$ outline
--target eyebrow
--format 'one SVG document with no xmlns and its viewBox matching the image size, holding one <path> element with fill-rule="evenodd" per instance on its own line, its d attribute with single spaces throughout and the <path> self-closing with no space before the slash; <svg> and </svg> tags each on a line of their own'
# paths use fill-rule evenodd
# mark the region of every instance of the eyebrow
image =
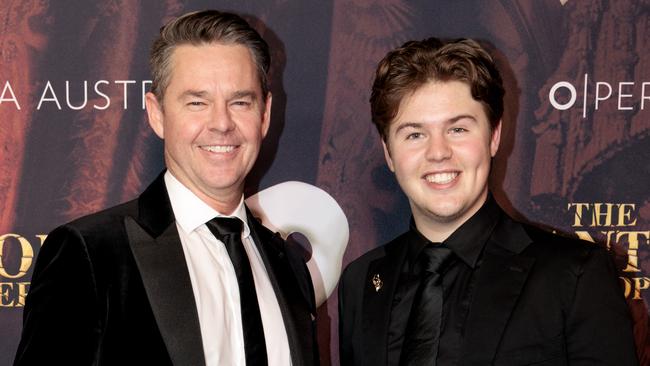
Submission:
<svg viewBox="0 0 650 366">
<path fill-rule="evenodd" d="M 207 98 L 208 92 L 204 90 L 187 90 L 180 94 L 179 99 L 183 99 L 187 97 L 192 97 Z M 256 92 L 249 90 L 240 90 L 242 91 L 237 91 L 231 94 L 229 99 L 249 98 L 254 99 L 256 98 Z"/>
<path fill-rule="evenodd" d="M 250 90 L 240 90 L 242 91 L 237 91 L 231 94 L 230 98 L 228 99 L 236 99 L 245 98 L 256 99 L 257 94 L 254 91 Z"/>
<path fill-rule="evenodd" d="M 395 135 L 396 134 L 400 131 L 407 128 L 411 128 L 415 129 L 422 128 L 423 124 L 424 123 L 418 122 L 406 122 L 400 125 L 399 125 L 395 131 Z M 451 124 L 455 123 L 460 120 L 465 119 L 470 119 L 476 122 L 476 118 L 472 115 L 466 114 L 462 114 L 452 117 L 445 121 L 445 123 Z"/>
<path fill-rule="evenodd" d="M 454 123 L 462 119 L 471 119 L 471 120 L 476 122 L 477 121 L 475 117 L 475 116 L 468 114 L 464 114 L 453 117 L 447 121 L 450 123 Z"/>
<path fill-rule="evenodd" d="M 420 128 L 422 127 L 422 123 L 412 122 L 407 122 L 398 126 L 396 130 L 395 129 L 395 134 L 396 134 L 400 131 L 407 128 L 413 128 L 415 129 Z"/>
<path fill-rule="evenodd" d="M 207 91 L 201 90 L 187 90 L 180 94 L 179 98 L 177 99 L 181 100 L 189 96 L 190 97 L 195 97 L 204 98 L 208 94 Z"/>
</svg>

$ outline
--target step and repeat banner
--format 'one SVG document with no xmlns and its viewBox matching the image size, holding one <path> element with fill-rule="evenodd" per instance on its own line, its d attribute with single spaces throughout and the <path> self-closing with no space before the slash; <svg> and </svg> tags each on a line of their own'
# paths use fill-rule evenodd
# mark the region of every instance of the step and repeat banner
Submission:
<svg viewBox="0 0 650 366">
<path fill-rule="evenodd" d="M 650 287 L 650 2 L 639 0 L 474 0 L 454 1 L 360 0 L 118 1 L 82 1 L 2 0 L 0 8 L 0 259 L 0 365 L 10 365 L 21 333 L 22 311 L 35 259 L 48 232 L 61 223 L 133 198 L 163 169 L 162 144 L 147 126 L 143 96 L 150 86 L 147 60 L 150 44 L 165 21 L 188 11 L 209 8 L 234 11 L 244 15 L 271 45 L 272 57 L 271 85 L 274 98 L 271 129 L 247 186 L 247 195 L 290 179 L 313 184 L 330 193 L 342 207 L 350 223 L 350 239 L 343 265 L 381 244 L 407 229 L 410 215 L 406 200 L 384 162 L 379 137 L 370 121 L 368 98 L 374 67 L 387 51 L 410 39 L 471 37 L 480 40 L 497 59 L 507 88 L 502 144 L 494 163 L 491 186 L 497 200 L 512 216 L 562 233 L 571 234 L 609 248 L 618 262 L 621 284 L 635 321 L 635 337 L 641 364 L 650 364 L 648 310 Z M 338 364 L 336 295 L 320 308 L 319 338 L 323 364 Z M 75 298 L 66 299 L 74 307 Z"/>
</svg>

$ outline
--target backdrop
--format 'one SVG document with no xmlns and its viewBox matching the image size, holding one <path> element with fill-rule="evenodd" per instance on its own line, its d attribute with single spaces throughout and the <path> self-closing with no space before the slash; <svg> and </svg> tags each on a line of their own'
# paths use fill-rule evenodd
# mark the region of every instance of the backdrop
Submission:
<svg viewBox="0 0 650 366">
<path fill-rule="evenodd" d="M 407 228 L 410 215 L 406 201 L 384 163 L 378 136 L 370 122 L 368 99 L 373 70 L 382 55 L 407 40 L 429 37 L 476 37 L 496 56 L 507 87 L 502 145 L 494 165 L 491 187 L 499 203 L 515 217 L 608 246 L 616 256 L 621 272 L 621 283 L 635 319 L 635 336 L 642 364 L 649 364 L 648 313 L 647 302 L 650 297 L 650 147 L 650 2 L 646 0 L 473 0 L 457 1 L 373 0 L 99 1 L 0 0 L 0 347 L 0 365 L 11 364 L 21 330 L 21 316 L 35 258 L 46 234 L 57 225 L 85 214 L 134 198 L 163 168 L 161 143 L 149 129 L 144 112 L 143 94 L 149 86 L 147 51 L 160 26 L 171 18 L 190 10 L 215 8 L 243 13 L 269 42 L 272 50 L 272 91 L 274 95 L 272 126 L 247 188 L 247 195 L 289 179 L 307 182 L 326 190 L 340 203 L 349 220 L 352 234 L 343 265 L 374 247 L 382 244 Z M 336 296 L 320 308 L 320 346 L 324 364 L 338 364 Z"/>
</svg>

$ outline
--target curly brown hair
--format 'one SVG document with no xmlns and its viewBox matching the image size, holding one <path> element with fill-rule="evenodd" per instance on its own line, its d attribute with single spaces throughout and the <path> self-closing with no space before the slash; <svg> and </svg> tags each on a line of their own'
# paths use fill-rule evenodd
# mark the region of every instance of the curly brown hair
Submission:
<svg viewBox="0 0 650 366">
<path fill-rule="evenodd" d="M 443 41 L 433 37 L 418 41 L 410 41 L 391 51 L 379 62 L 375 75 L 370 100 L 372 121 L 375 125 L 382 139 L 386 141 L 390 124 L 397 114 L 403 98 L 430 81 L 460 81 L 468 84 L 473 98 L 482 104 L 492 128 L 496 127 L 503 114 L 503 104 L 504 90 L 500 74 L 491 56 L 476 41 L 469 39 L 461 39 L 450 41 Z"/>
</svg>

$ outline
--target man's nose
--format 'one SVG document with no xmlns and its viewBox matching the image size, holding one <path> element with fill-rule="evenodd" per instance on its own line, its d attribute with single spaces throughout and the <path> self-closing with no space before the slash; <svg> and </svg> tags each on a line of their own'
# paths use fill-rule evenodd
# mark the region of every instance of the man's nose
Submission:
<svg viewBox="0 0 650 366">
<path fill-rule="evenodd" d="M 235 124 L 231 114 L 227 106 L 223 105 L 224 106 L 215 106 L 215 107 L 209 117 L 208 126 L 210 130 L 221 132 L 223 133 L 231 131 L 235 128 Z"/>
<path fill-rule="evenodd" d="M 445 135 L 439 134 L 432 134 L 428 142 L 426 153 L 426 160 L 437 161 L 445 160 L 450 158 L 452 154 L 452 150 L 448 140 Z"/>
</svg>

